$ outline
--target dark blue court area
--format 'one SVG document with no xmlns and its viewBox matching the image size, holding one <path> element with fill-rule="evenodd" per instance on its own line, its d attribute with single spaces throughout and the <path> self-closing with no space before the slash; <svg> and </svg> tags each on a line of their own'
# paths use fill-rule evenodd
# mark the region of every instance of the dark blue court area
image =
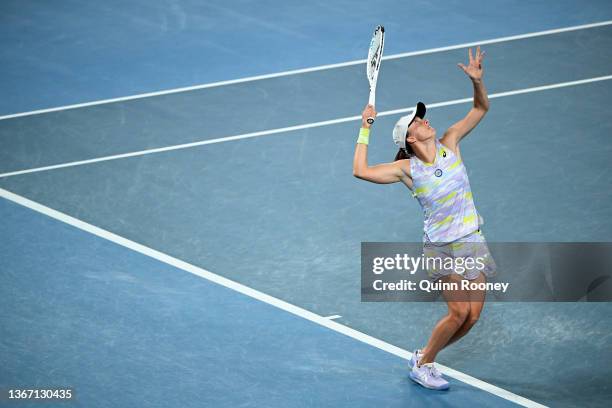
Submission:
<svg viewBox="0 0 612 408">
<path fill-rule="evenodd" d="M 427 117 L 440 135 L 471 108 L 472 85 L 456 64 L 467 60 L 467 44 L 483 42 L 486 85 L 491 107 L 484 121 L 462 142 L 461 149 L 488 242 L 612 242 L 611 182 L 612 6 L 608 1 L 536 1 L 357 2 L 137 1 L 103 3 L 12 1 L 0 3 L 0 217 L 0 407 L 341 407 L 502 406 L 607 407 L 612 399 L 612 305 L 608 303 L 487 303 L 478 324 L 464 339 L 439 353 L 438 359 L 451 383 L 449 392 L 432 392 L 410 382 L 406 358 L 412 350 L 425 344 L 436 321 L 447 311 L 443 303 L 361 303 L 360 242 L 421 241 L 423 220 L 419 206 L 404 186 L 365 183 L 352 176 L 353 151 L 368 90 L 364 64 L 352 63 L 312 70 L 306 68 L 365 59 L 372 27 L 385 23 L 387 40 L 377 91 L 377 112 L 368 157 L 371 164 L 391 161 L 397 152 L 390 135 L 396 119 L 420 100 L 428 105 Z M 8 388 L 73 388 L 74 400 L 58 403 L 6 400 Z M 269 77 L 198 87 L 203 84 L 278 73 Z M 122 98 L 156 91 L 170 91 L 159 95 Z"/>
</svg>

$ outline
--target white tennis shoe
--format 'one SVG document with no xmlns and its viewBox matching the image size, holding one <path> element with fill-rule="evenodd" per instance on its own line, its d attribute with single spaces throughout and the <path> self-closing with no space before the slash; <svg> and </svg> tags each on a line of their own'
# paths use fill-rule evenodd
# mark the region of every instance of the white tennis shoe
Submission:
<svg viewBox="0 0 612 408">
<path fill-rule="evenodd" d="M 412 369 L 410 373 L 410 377 L 412 380 L 426 388 L 436 390 L 445 390 L 449 388 L 449 382 L 444 379 L 439 371 L 435 367 L 433 363 L 429 363 L 423 364 L 419 367 L 419 366 L 415 364 Z"/>
</svg>

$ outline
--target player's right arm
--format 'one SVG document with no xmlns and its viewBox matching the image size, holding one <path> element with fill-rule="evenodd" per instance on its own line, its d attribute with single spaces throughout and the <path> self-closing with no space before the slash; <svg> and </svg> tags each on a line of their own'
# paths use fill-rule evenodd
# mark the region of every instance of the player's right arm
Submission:
<svg viewBox="0 0 612 408">
<path fill-rule="evenodd" d="M 358 178 L 375 183 L 386 184 L 402 181 L 407 177 L 405 170 L 407 160 L 402 160 L 390 163 L 379 164 L 374 166 L 368 166 L 367 159 L 367 153 L 369 138 L 370 125 L 367 121 L 367 117 L 376 117 L 376 112 L 372 105 L 367 105 L 362 114 L 362 127 L 355 151 L 353 166 L 353 175 Z"/>
</svg>

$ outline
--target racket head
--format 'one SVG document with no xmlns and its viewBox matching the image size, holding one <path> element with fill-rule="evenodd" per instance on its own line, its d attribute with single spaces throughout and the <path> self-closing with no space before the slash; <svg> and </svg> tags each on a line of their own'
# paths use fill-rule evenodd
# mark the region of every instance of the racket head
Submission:
<svg viewBox="0 0 612 408">
<path fill-rule="evenodd" d="M 384 47 L 384 26 L 378 25 L 375 29 L 370 44 L 366 68 L 367 66 L 366 74 L 371 87 L 375 87 L 376 82 L 381 63 Z"/>
</svg>

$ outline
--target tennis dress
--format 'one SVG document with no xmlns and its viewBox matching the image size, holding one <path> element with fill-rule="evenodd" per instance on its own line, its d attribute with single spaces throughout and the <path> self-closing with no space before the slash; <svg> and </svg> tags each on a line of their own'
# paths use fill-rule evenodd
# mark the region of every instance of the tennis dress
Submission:
<svg viewBox="0 0 612 408">
<path fill-rule="evenodd" d="M 477 270 L 464 271 L 460 273 L 468 279 L 475 279 L 482 271 L 487 277 L 495 274 L 495 264 L 490 254 L 480 227 L 482 220 L 476 209 L 466 169 L 460 157 L 436 140 L 436 155 L 433 163 L 426 163 L 414 156 L 410 158 L 410 168 L 413 184 L 412 191 L 424 212 L 424 255 L 428 257 L 450 257 L 454 259 L 461 257 L 481 257 L 487 261 Z M 451 268 L 428 269 L 429 279 L 436 280 L 455 271 Z"/>
</svg>

